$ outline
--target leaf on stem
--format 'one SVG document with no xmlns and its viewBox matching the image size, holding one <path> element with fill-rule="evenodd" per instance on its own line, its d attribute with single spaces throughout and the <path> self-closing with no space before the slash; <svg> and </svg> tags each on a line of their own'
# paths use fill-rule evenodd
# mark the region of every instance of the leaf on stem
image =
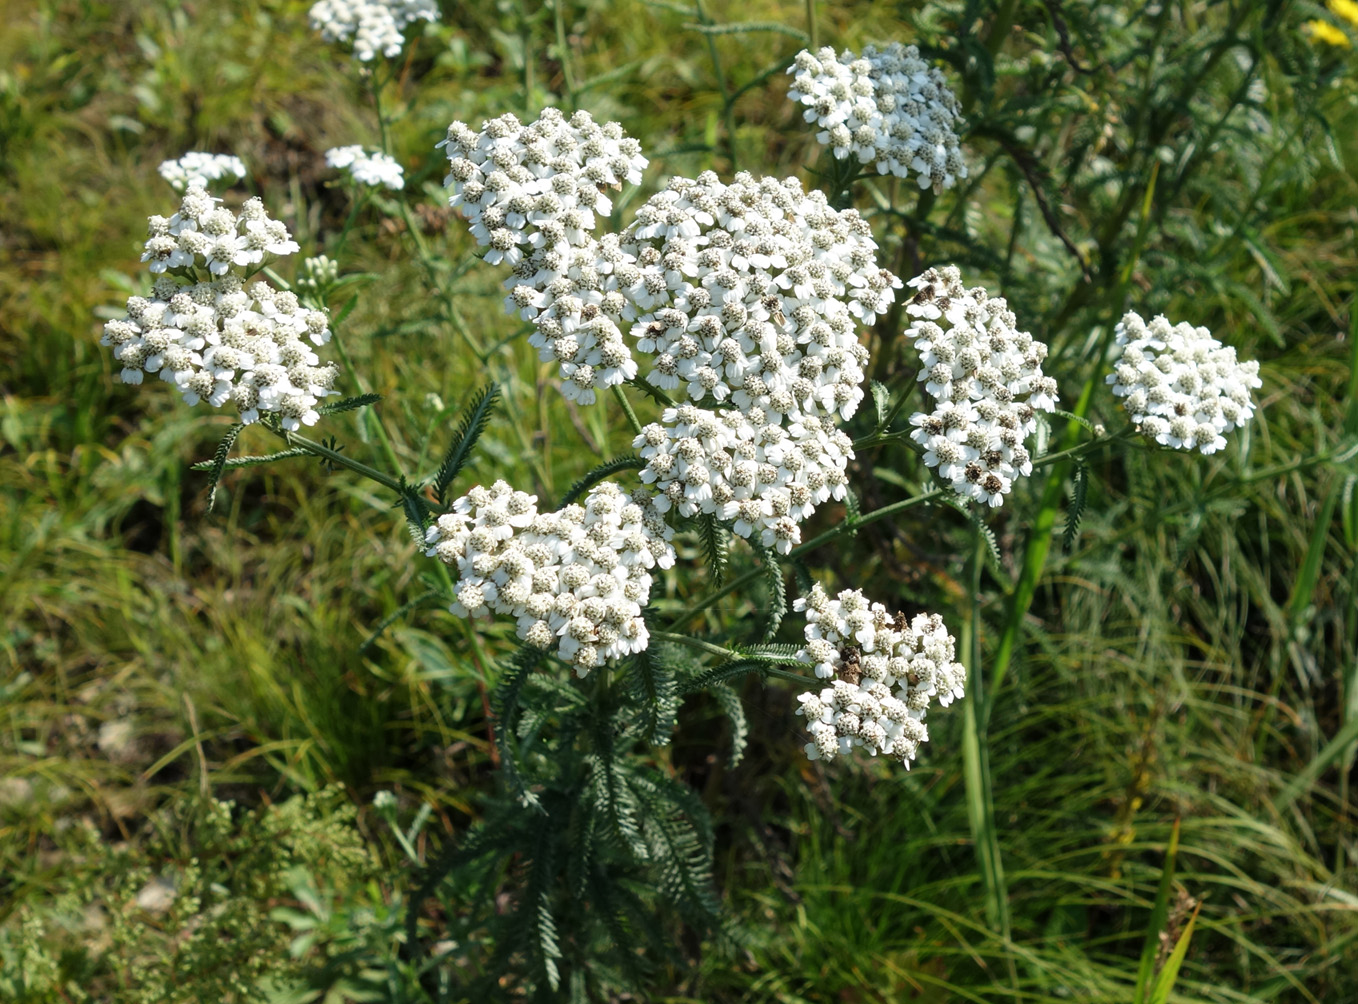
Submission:
<svg viewBox="0 0 1358 1004">
<path fill-rule="evenodd" d="M 206 511 L 211 512 L 214 508 L 219 481 L 225 468 L 231 450 L 236 440 L 245 426 L 241 423 L 236 423 L 231 426 L 219 444 L 208 467 L 209 472 L 209 490 Z"/>
<path fill-rule="evenodd" d="M 460 417 L 456 432 L 434 480 L 435 493 L 440 505 L 446 504 L 446 494 L 450 485 L 471 459 L 473 447 L 487 426 L 500 393 L 498 385 L 492 382 L 474 396 Z"/>
<path fill-rule="evenodd" d="M 1082 462 L 1077 462 L 1073 476 L 1072 499 L 1067 513 L 1063 537 L 1063 550 L 1068 553 L 1073 549 L 1078 540 L 1081 521 L 1086 507 L 1089 478 L 1089 467 Z"/>
<path fill-rule="evenodd" d="M 701 514 L 697 521 L 699 537 L 704 557 L 712 576 L 713 583 L 718 586 L 722 584 L 729 559 L 728 543 L 725 533 L 725 528 L 719 523 L 714 514 Z"/>
<path fill-rule="evenodd" d="M 375 403 L 381 400 L 381 395 L 373 393 L 366 393 L 353 397 L 344 399 L 336 402 L 324 404 L 317 408 L 318 413 L 324 415 L 337 414 L 355 410 Z"/>
<path fill-rule="evenodd" d="M 593 469 L 575 482 L 561 499 L 558 509 L 574 502 L 590 488 L 617 472 L 625 470 L 638 470 L 644 467 L 647 462 L 633 455 L 625 455 L 607 461 Z"/>
</svg>

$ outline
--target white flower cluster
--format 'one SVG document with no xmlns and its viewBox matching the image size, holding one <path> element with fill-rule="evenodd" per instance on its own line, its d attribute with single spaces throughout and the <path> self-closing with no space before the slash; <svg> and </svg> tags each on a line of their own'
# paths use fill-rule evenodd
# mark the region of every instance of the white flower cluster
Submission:
<svg viewBox="0 0 1358 1004">
<path fill-rule="evenodd" d="M 604 482 L 591 489 L 583 505 L 573 504 L 553 513 L 538 513 L 535 498 L 498 481 L 491 488 L 475 487 L 427 530 L 428 553 L 458 570 L 454 613 L 465 616 L 491 611 L 517 618 L 517 634 L 523 641 L 541 649 L 553 648 L 582 677 L 610 660 L 646 649 L 650 637 L 641 613 L 648 601 L 652 584 L 651 567 L 670 568 L 675 560 L 671 531 L 651 504 L 650 493 L 641 488 L 629 496 L 612 483 Z"/>
<path fill-rule="evenodd" d="M 934 698 L 942 707 L 963 696 L 966 670 L 955 658 L 955 642 L 938 615 L 919 614 L 909 621 L 903 614 L 890 615 L 881 603 L 871 603 L 860 590 L 845 590 L 832 600 L 817 583 L 808 595 L 795 601 L 794 609 L 806 612 L 806 647 L 796 655 L 800 662 L 814 666 L 817 677 L 833 681 L 819 692 L 799 694 L 799 714 L 805 717 L 812 740 L 805 747 L 808 758 L 830 760 L 857 747 L 899 759 L 908 768 L 928 734 L 923 719 Z"/>
<path fill-rule="evenodd" d="M 237 215 L 220 206 L 221 199 L 210 196 L 202 186 L 195 184 L 184 194 L 179 211 L 169 218 L 154 215 L 148 219 L 148 235 L 140 261 L 148 262 L 151 273 L 161 273 L 171 269 L 205 267 L 213 275 L 225 275 L 233 266 L 246 267 L 263 263 L 266 256 L 290 255 L 300 249 L 282 222 L 270 219 L 258 197 L 247 200 Z"/>
<path fill-rule="evenodd" d="M 1017 476 L 1029 476 L 1033 465 L 1024 441 L 1037 430 L 1036 411 L 1054 411 L 1057 394 L 1056 380 L 1043 375 L 1041 365 L 1047 354 L 1047 345 L 1016 329 L 1016 319 L 1002 297 L 989 297 L 983 288 L 965 289 L 958 270 L 952 266 L 929 270 L 907 283 L 917 291 L 905 307 L 915 320 L 904 334 L 913 341 L 922 358 L 919 379 L 936 404 L 933 411 L 912 414 L 913 439 L 926 448 L 924 462 L 950 481 L 955 492 L 998 507 Z"/>
<path fill-rule="evenodd" d="M 843 500 L 847 490 L 846 466 L 853 453 L 851 440 L 828 419 L 807 413 L 785 426 L 771 420 L 762 407 L 708 411 L 688 403 L 663 410 L 661 423 L 646 425 L 633 443 L 647 463 L 641 474 L 643 482 L 660 485 L 655 507 L 664 512 L 675 506 L 682 515 L 714 514 L 723 521 L 734 520 L 733 532 L 785 554 L 802 539 L 799 524 L 828 499 Z"/>
<path fill-rule="evenodd" d="M 168 160 L 161 163 L 158 169 L 161 176 L 177 191 L 181 192 L 192 186 L 205 186 L 210 182 L 219 180 L 229 175 L 237 180 L 245 178 L 246 170 L 241 158 L 235 156 L 192 151 L 175 160 Z"/>
<path fill-rule="evenodd" d="M 178 388 L 190 406 L 204 400 L 214 407 L 232 404 L 245 424 L 257 421 L 262 412 L 278 413 L 284 428 L 291 430 L 316 423 L 318 399 L 333 394 L 338 371 L 332 362 L 323 365 L 308 343 L 323 345 L 330 337 L 325 313 L 302 307 L 292 292 L 278 292 L 261 280 L 245 288 L 240 276 L 233 272 L 212 281 L 184 284 L 168 274 L 155 281 L 152 298 L 130 297 L 125 318 L 107 321 L 100 344 L 112 346 L 114 357 L 122 363 L 122 382 L 140 384 L 144 373 L 155 373 Z"/>
<path fill-rule="evenodd" d="M 352 42 L 354 54 L 362 62 L 372 61 L 379 53 L 389 58 L 399 54 L 404 43 L 403 31 L 416 20 L 434 21 L 439 19 L 440 13 L 436 0 L 320 0 L 310 8 L 309 16 L 312 29 L 321 31 L 322 37 L 327 42 Z"/>
<path fill-rule="evenodd" d="M 920 188 L 947 189 L 969 173 L 960 151 L 957 133 L 965 127 L 959 103 L 940 71 L 921 60 L 917 48 L 894 43 L 881 51 L 869 45 L 859 58 L 846 49 L 838 58 L 831 47 L 800 51 L 788 72 L 796 75 L 788 97 L 805 105 L 804 119 L 819 126 L 818 142 L 831 147 L 839 160 L 852 155 L 862 164 L 874 164 L 879 174 L 889 173 L 904 178 L 914 173 Z"/>
<path fill-rule="evenodd" d="M 797 180 L 756 179 L 743 172 L 728 186 L 708 171 L 695 180 L 677 179 L 643 206 L 615 249 L 605 242 L 605 311 L 619 304 L 618 323 L 628 323 L 639 350 L 650 358 L 647 380 L 694 402 L 665 410 L 661 423 L 646 427 L 633 443 L 649 463 L 641 476 L 661 489 L 660 505 L 675 504 L 685 516 L 699 511 L 735 521 L 734 531 L 785 553 L 801 539 L 798 524 L 826 499 L 843 499 L 852 442 L 834 426 L 835 417 L 850 418 L 860 403 L 867 351 L 857 340 L 858 326 L 869 324 L 892 303 L 899 279 L 878 267 L 869 226 L 854 210 L 832 210 L 821 192 L 805 193 Z"/>
<path fill-rule="evenodd" d="M 400 190 L 404 188 L 403 168 L 395 159 L 380 151 L 370 152 L 357 144 L 329 149 L 325 155 L 327 166 L 338 169 L 348 169 L 351 176 L 358 184 L 374 187 L 385 187 L 392 190 Z"/>
<path fill-rule="evenodd" d="M 491 264 L 506 263 L 514 268 L 505 308 L 537 322 L 537 330 L 530 340 L 544 359 L 560 362 L 564 395 L 585 404 L 594 402 L 597 388 L 609 388 L 635 376 L 637 367 L 614 319 L 624 305 L 617 295 L 605 304 L 602 274 L 609 255 L 616 254 L 616 237 L 606 243 L 614 250 L 604 252 L 592 233 L 599 217 L 612 213 L 612 202 L 601 190 L 639 183 L 647 163 L 639 144 L 614 123 L 599 125 L 583 110 L 566 119 L 557 109 L 549 108 L 527 126 L 511 113 L 489 121 L 479 133 L 460 122 L 452 123 L 443 142 L 451 164 L 445 183 L 454 189 L 450 204 L 463 210 L 478 243 L 489 248 L 484 259 Z"/>
<path fill-rule="evenodd" d="M 1172 326 L 1164 316 L 1156 316 L 1148 325 L 1137 313 L 1128 312 L 1116 328 L 1116 338 L 1123 351 L 1107 381 L 1143 434 L 1164 446 L 1210 454 L 1226 446 L 1224 434 L 1249 422 L 1255 410 L 1249 390 L 1262 387 L 1257 361 L 1239 361 L 1233 348 L 1221 345 L 1205 328 L 1183 323 Z"/>
<path fill-rule="evenodd" d="M 215 408 L 231 403 L 246 423 L 257 421 L 262 412 L 278 413 L 284 427 L 291 430 L 317 422 L 319 398 L 333 394 L 338 371 L 333 364 L 322 365 L 311 346 L 324 344 L 331 337 L 326 313 L 302 307 L 294 293 L 277 291 L 261 280 L 246 286 L 245 266 L 261 263 L 266 254 L 288 254 L 299 249 L 282 223 L 268 218 L 260 199 L 248 199 L 237 216 L 224 208 L 197 183 L 184 195 L 179 211 L 172 217 L 151 216 L 148 223 L 149 236 L 142 259 L 154 274 L 184 268 L 186 281 L 164 273 L 155 281 L 151 298 L 133 296 L 128 300 L 126 317 L 107 322 L 100 344 L 112 346 L 114 358 L 122 363 L 122 382 L 140 384 L 144 373 L 156 373 L 177 386 L 190 406 L 204 400 Z M 201 265 L 218 278 L 201 281 L 192 272 Z"/>
</svg>

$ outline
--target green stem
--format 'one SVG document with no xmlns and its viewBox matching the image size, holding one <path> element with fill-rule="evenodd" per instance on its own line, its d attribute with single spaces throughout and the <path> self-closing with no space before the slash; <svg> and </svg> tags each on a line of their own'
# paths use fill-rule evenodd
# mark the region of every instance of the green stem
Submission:
<svg viewBox="0 0 1358 1004">
<path fill-rule="evenodd" d="M 734 103 L 722 64 L 714 32 L 704 32 L 707 44 L 723 105 L 723 118 L 730 171 L 734 174 L 739 170 L 736 150 L 733 108 Z M 708 18 L 703 7 L 702 0 L 694 0 L 696 18 L 701 25 L 709 26 L 713 23 Z"/>
<path fill-rule="evenodd" d="M 612 388 L 613 393 L 623 410 L 634 433 L 640 434 L 642 430 L 642 426 L 625 394 L 621 385 L 614 385 Z"/>
<path fill-rule="evenodd" d="M 815 0 L 806 0 L 806 11 L 808 30 L 809 49 L 813 54 L 820 48 L 819 44 L 818 29 L 815 6 Z"/>
<path fill-rule="evenodd" d="M 552 0 L 554 19 L 554 24 L 558 49 L 558 55 L 566 90 L 566 95 L 573 111 L 577 106 L 575 79 L 570 64 L 569 52 L 565 30 L 563 11 L 564 0 Z"/>
<path fill-rule="evenodd" d="M 731 649 L 688 635 L 663 631 L 652 631 L 650 635 L 651 639 L 674 644 L 730 661 L 749 659 L 752 654 Z M 766 666 L 752 667 L 751 671 L 758 671 L 768 676 L 800 683 L 807 686 L 815 685 L 817 681 L 802 674 L 783 669 L 772 663 Z"/>
<path fill-rule="evenodd" d="M 959 641 L 959 650 L 968 672 L 962 749 L 967 813 L 985 895 L 985 911 L 988 925 L 1006 941 L 1011 937 L 1007 890 L 994 814 L 994 803 L 985 727 L 982 716 L 986 703 L 984 676 L 980 657 L 981 607 L 981 571 L 984 564 L 985 541 L 977 528 L 969 561 L 970 611 L 962 624 Z"/>
<path fill-rule="evenodd" d="M 271 425 L 266 426 L 291 446 L 302 449 L 333 464 L 347 469 L 398 493 L 404 491 L 401 482 L 370 466 L 346 456 L 339 452 L 307 438 L 298 433 L 285 430 Z"/>
</svg>

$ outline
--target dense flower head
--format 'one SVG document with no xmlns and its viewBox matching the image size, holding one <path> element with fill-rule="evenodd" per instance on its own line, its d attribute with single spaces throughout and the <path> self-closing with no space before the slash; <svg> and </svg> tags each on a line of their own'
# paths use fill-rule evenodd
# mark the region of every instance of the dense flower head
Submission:
<svg viewBox="0 0 1358 1004">
<path fill-rule="evenodd" d="M 629 329 L 652 384 L 689 401 L 666 410 L 634 443 L 648 463 L 641 477 L 661 490 L 658 506 L 676 505 L 685 516 L 702 511 L 734 522 L 735 532 L 787 553 L 800 539 L 799 524 L 827 499 L 843 500 L 852 442 L 833 423 L 851 417 L 861 401 L 867 350 L 858 342 L 858 330 L 889 308 L 900 280 L 876 264 L 876 247 L 865 221 L 854 210 L 834 211 L 819 192 L 805 193 L 797 180 L 757 179 L 742 172 L 728 186 L 707 171 L 695 180 L 680 178 L 649 200 L 617 242 L 601 241 L 600 311 Z"/>
<path fill-rule="evenodd" d="M 983 288 L 965 289 L 956 267 L 932 268 L 906 284 L 917 291 L 905 307 L 914 320 L 905 333 L 920 354 L 919 380 L 936 404 L 932 411 L 912 414 L 912 438 L 926 449 L 924 462 L 952 483 L 955 492 L 995 507 L 1001 505 L 1015 478 L 1030 475 L 1033 463 L 1025 442 L 1037 429 L 1036 412 L 1054 410 L 1058 394 L 1055 381 L 1043 374 L 1041 365 L 1047 354 L 1046 345 L 1021 331 L 1004 298 L 989 296 Z"/>
<path fill-rule="evenodd" d="M 164 161 L 159 165 L 158 172 L 177 191 L 181 192 L 194 185 L 205 187 L 209 183 L 229 176 L 237 180 L 245 178 L 246 170 L 241 159 L 237 156 L 191 151 L 177 159 Z"/>
<path fill-rule="evenodd" d="M 404 43 L 404 30 L 416 20 L 434 21 L 439 19 L 440 13 L 436 0 L 320 0 L 310 8 L 309 17 L 312 28 L 319 31 L 326 42 L 352 43 L 354 56 L 362 62 L 372 61 L 379 54 L 388 57 L 399 55 Z"/>
<path fill-rule="evenodd" d="M 615 260 L 600 263 L 609 276 L 603 287 L 621 293 L 619 319 L 628 322 L 639 351 L 649 357 L 648 382 L 694 401 L 763 409 L 775 421 L 808 415 L 851 417 L 861 400 L 867 350 L 858 343 L 858 331 L 888 309 L 901 281 L 879 265 L 869 225 L 854 209 L 835 211 L 820 191 L 805 192 L 797 179 L 756 178 L 744 172 L 725 185 L 710 171 L 693 180 L 679 177 L 640 208 L 623 236 Z"/>
<path fill-rule="evenodd" d="M 959 147 L 958 134 L 965 126 L 958 101 L 939 70 L 920 60 L 918 48 L 894 43 L 881 50 L 869 45 L 859 57 L 847 50 L 838 56 L 831 47 L 800 51 L 788 73 L 796 75 L 788 97 L 806 106 L 803 118 L 819 127 L 818 142 L 831 148 L 838 159 L 854 156 L 862 164 L 873 164 L 879 173 L 908 177 L 913 173 L 920 188 L 947 189 L 968 175 Z"/>
<path fill-rule="evenodd" d="M 555 512 L 539 513 L 535 497 L 513 489 L 500 480 L 489 488 L 475 487 L 427 529 L 428 553 L 457 570 L 453 612 L 463 617 L 488 612 L 516 617 L 518 638 L 540 649 L 552 649 L 582 677 L 596 667 L 648 647 L 649 634 L 641 612 L 649 600 L 652 581 L 651 568 L 671 568 L 676 555 L 670 543 L 673 533 L 651 503 L 651 493 L 641 488 L 629 495 L 612 483 L 604 482 L 591 489 L 583 505 L 571 504 Z"/>
<path fill-rule="evenodd" d="M 329 167 L 340 169 L 347 169 L 354 181 L 362 185 L 399 190 L 404 188 L 403 169 L 395 159 L 380 151 L 368 151 L 359 144 L 329 149 L 324 156 Z"/>
<path fill-rule="evenodd" d="M 149 372 L 176 386 L 190 405 L 204 401 L 217 408 L 230 403 L 246 423 L 257 421 L 262 413 L 278 413 L 282 426 L 291 430 L 317 422 L 319 398 L 333 394 L 338 371 L 332 363 L 322 364 L 312 347 L 326 343 L 331 336 L 326 313 L 304 307 L 293 292 L 279 292 L 264 281 L 249 282 L 246 269 L 272 256 L 289 254 L 299 249 L 282 223 L 269 218 L 259 199 L 249 199 L 237 215 L 225 209 L 197 183 L 185 193 L 179 211 L 171 217 L 151 216 L 143 260 L 157 277 L 150 297 L 134 296 L 128 300 L 126 316 L 107 322 L 101 341 L 122 364 L 121 381 L 138 385 Z"/>
<path fill-rule="evenodd" d="M 257 421 L 262 413 L 277 413 L 283 427 L 292 431 L 318 421 L 317 405 L 322 397 L 333 394 L 338 371 L 332 362 L 323 365 L 311 346 L 324 344 L 331 337 L 325 313 L 302 307 L 293 293 L 277 291 L 261 280 L 246 285 L 235 271 L 210 281 L 186 282 L 166 274 L 155 281 L 151 298 L 135 296 L 128 299 L 126 316 L 106 323 L 100 344 L 112 346 L 114 358 L 122 363 L 121 381 L 139 385 L 145 373 L 153 373 L 176 386 L 190 406 L 203 400 L 213 407 L 232 406 L 245 424 Z"/>
<path fill-rule="evenodd" d="M 798 660 L 813 667 L 818 678 L 831 681 L 824 689 L 799 695 L 799 714 L 805 717 L 811 738 L 805 748 L 808 758 L 830 760 L 856 749 L 898 758 L 907 768 L 928 736 L 923 718 L 934 699 L 943 707 L 964 695 L 965 668 L 955 660 L 955 642 L 938 615 L 920 614 L 913 618 L 889 613 L 881 603 L 870 602 L 860 590 L 843 590 L 833 599 L 816 583 L 809 594 L 796 600 L 793 609 L 806 612 L 805 648 L 797 653 Z"/>
<path fill-rule="evenodd" d="M 450 162 L 445 184 L 454 190 L 449 204 L 465 212 L 477 243 L 489 248 L 485 260 L 491 264 L 505 263 L 512 266 L 533 251 L 564 253 L 571 247 L 586 243 L 588 233 L 597 227 L 596 217 L 610 215 L 613 205 L 603 189 L 620 189 L 622 182 L 637 184 L 647 163 L 636 140 L 626 136 L 618 123 L 597 124 L 587 111 L 577 111 L 568 119 L 556 108 L 546 108 L 532 123 L 524 124 L 512 113 L 488 121 L 478 133 L 461 122 L 452 122 L 440 147 L 444 147 Z"/>
<path fill-rule="evenodd" d="M 237 214 L 220 206 L 221 200 L 210 195 L 201 184 L 192 184 L 184 194 L 179 210 L 172 217 L 153 216 L 148 219 L 148 235 L 141 258 L 153 273 L 160 274 L 169 270 L 205 268 L 214 276 L 224 275 L 234 268 L 257 266 L 276 257 L 295 253 L 299 249 L 283 222 L 271 219 L 258 198 L 248 199 Z"/>
<path fill-rule="evenodd" d="M 785 426 L 771 420 L 762 408 L 706 410 L 689 403 L 663 410 L 660 422 L 645 426 L 633 442 L 646 464 L 640 478 L 661 490 L 654 503 L 661 512 L 674 507 L 683 515 L 714 514 L 722 521 L 733 521 L 733 532 L 785 554 L 802 539 L 799 524 L 827 499 L 843 500 L 847 492 L 846 464 L 853 455 L 851 439 L 825 419 L 809 414 Z"/>
<path fill-rule="evenodd" d="M 1226 446 L 1224 434 L 1249 422 L 1255 410 L 1249 391 L 1262 385 L 1257 361 L 1239 361 L 1233 348 L 1221 345 L 1205 328 L 1183 323 L 1172 326 L 1164 316 L 1156 316 L 1148 325 L 1137 313 L 1128 312 L 1116 328 L 1116 341 L 1122 352 L 1106 380 L 1142 433 L 1164 446 L 1210 454 Z"/>
<path fill-rule="evenodd" d="M 488 248 L 486 262 L 512 265 L 506 309 L 538 324 L 530 343 L 539 349 L 542 360 L 560 363 L 564 395 L 585 405 L 594 402 L 597 392 L 635 377 L 638 368 L 615 320 L 616 310 L 606 312 L 600 263 L 616 250 L 616 237 L 600 242 L 592 235 L 600 217 L 612 213 L 612 202 L 604 191 L 639 182 L 647 162 L 638 143 L 616 123 L 597 124 L 587 112 L 578 111 L 568 119 L 557 109 L 549 108 L 527 126 L 511 113 L 489 121 L 479 133 L 460 122 L 452 123 L 443 142 L 451 165 L 445 183 L 453 189 L 452 206 L 461 208 L 478 243 Z"/>
</svg>

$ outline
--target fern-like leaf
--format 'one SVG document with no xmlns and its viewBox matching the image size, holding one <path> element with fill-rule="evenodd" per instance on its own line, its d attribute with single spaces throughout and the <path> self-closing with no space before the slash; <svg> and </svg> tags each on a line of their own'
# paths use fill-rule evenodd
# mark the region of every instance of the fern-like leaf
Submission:
<svg viewBox="0 0 1358 1004">
<path fill-rule="evenodd" d="M 219 444 L 209 465 L 209 489 L 206 510 L 211 513 L 215 505 L 218 486 L 230 453 L 236 440 L 245 426 L 241 423 L 236 423 L 231 426 Z"/>
<path fill-rule="evenodd" d="M 413 611 L 443 596 L 441 590 L 429 589 L 403 604 L 390 614 L 383 618 L 356 651 L 360 655 L 366 655 L 390 626 Z"/>
<path fill-rule="evenodd" d="M 626 677 L 633 700 L 642 707 L 642 734 L 646 742 L 655 745 L 668 745 L 674 729 L 679 700 L 674 674 L 665 656 L 653 645 L 633 656 Z"/>
<path fill-rule="evenodd" d="M 554 992 L 560 989 L 560 975 L 557 961 L 562 956 L 559 938 L 552 908 L 552 888 L 556 873 L 554 842 L 557 836 L 552 827 L 539 827 L 529 879 L 521 909 L 527 918 L 531 933 L 531 954 L 536 957 L 546 981 Z"/>
<path fill-rule="evenodd" d="M 417 490 L 402 479 L 401 484 L 401 494 L 396 506 L 401 508 L 406 518 L 408 532 L 412 540 L 419 549 L 427 547 L 426 532 L 430 517 L 430 513 L 428 503 Z"/>
<path fill-rule="evenodd" d="M 293 448 L 266 455 L 249 455 L 231 458 L 227 458 L 221 466 L 221 470 L 231 470 L 271 463 L 275 461 L 303 456 L 311 456 L 310 451 L 303 448 Z M 217 469 L 215 459 L 194 463 L 190 469 L 196 471 L 211 471 Z"/>
<path fill-rule="evenodd" d="M 725 683 L 717 683 L 709 686 L 709 691 L 731 723 L 731 736 L 732 748 L 729 762 L 731 767 L 736 767 L 743 758 L 747 745 L 749 733 L 748 721 L 745 715 L 743 705 L 737 692 Z"/>
<path fill-rule="evenodd" d="M 501 761 L 501 769 L 507 784 L 515 797 L 522 806 L 542 811 L 541 802 L 535 793 L 529 790 L 527 781 L 520 766 L 519 750 L 514 740 L 520 709 L 520 698 L 528 678 L 542 658 L 542 651 L 524 645 L 516 652 L 491 695 L 491 709 L 496 718 L 495 738 Z"/>
<path fill-rule="evenodd" d="M 558 508 L 562 508 L 574 502 L 593 486 L 615 473 L 625 470 L 638 470 L 646 466 L 646 461 L 632 455 L 625 455 L 610 460 L 598 466 L 577 480 L 563 496 Z"/>
<path fill-rule="evenodd" d="M 321 405 L 315 410 L 322 415 L 331 415 L 355 410 L 375 403 L 381 400 L 381 395 L 373 393 L 364 394 Z"/>
<path fill-rule="evenodd" d="M 1067 511 L 1063 536 L 1063 550 L 1068 553 L 1072 550 L 1078 541 L 1080 526 L 1087 502 L 1089 475 L 1089 468 L 1085 463 L 1078 463 L 1073 474 L 1072 498 L 1070 506 Z"/>
<path fill-rule="evenodd" d="M 761 640 L 766 643 L 771 641 L 777 634 L 788 608 L 787 596 L 782 567 L 777 560 L 773 551 L 765 548 L 760 556 L 763 561 L 763 573 L 768 586 L 768 614 Z"/>
<path fill-rule="evenodd" d="M 487 427 L 500 393 L 498 385 L 492 382 L 474 396 L 460 416 L 454 437 L 434 478 L 433 486 L 440 505 L 446 504 L 446 494 L 450 485 L 470 460 L 476 442 Z"/>
<path fill-rule="evenodd" d="M 718 686 L 723 686 L 729 681 L 743 677 L 749 673 L 756 671 L 762 673 L 769 664 L 768 660 L 760 658 L 742 658 L 729 661 L 685 681 L 682 688 L 682 694 L 687 695 Z"/>
<path fill-rule="evenodd" d="M 728 544 L 725 529 L 717 520 L 714 514 L 701 514 L 696 522 L 703 555 L 712 576 L 713 584 L 719 586 L 723 582 L 729 558 Z"/>
</svg>

